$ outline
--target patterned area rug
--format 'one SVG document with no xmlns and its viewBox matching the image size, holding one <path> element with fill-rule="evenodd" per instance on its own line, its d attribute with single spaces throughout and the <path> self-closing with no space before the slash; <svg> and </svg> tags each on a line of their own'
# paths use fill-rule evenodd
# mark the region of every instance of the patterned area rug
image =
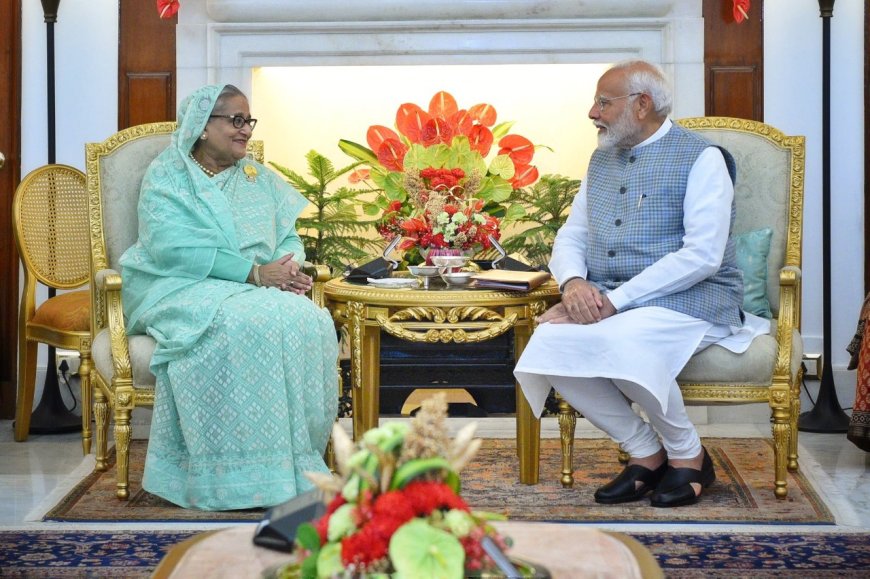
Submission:
<svg viewBox="0 0 870 579">
<path fill-rule="evenodd" d="M 822 579 L 831 577 L 846 578 L 866 578 L 870 562 L 870 533 L 775 534 L 767 533 L 628 533 L 646 546 L 652 553 L 668 578 L 793 578 Z M 148 577 L 171 546 L 194 535 L 196 531 L 172 532 L 165 531 L 153 532 L 18 531 L 0 533 L 0 576 L 11 578 L 115 578 L 136 579 Z"/>
<path fill-rule="evenodd" d="M 674 509 L 656 509 L 646 501 L 619 505 L 598 505 L 592 500 L 594 489 L 605 483 L 622 469 L 616 459 L 616 447 L 611 441 L 600 439 L 576 439 L 575 444 L 575 487 L 566 490 L 559 484 L 561 463 L 558 439 L 543 439 L 541 445 L 540 482 L 537 486 L 518 483 L 518 464 L 514 439 L 488 439 L 471 465 L 462 472 L 463 496 L 473 508 L 503 513 L 515 520 L 574 522 L 645 522 L 783 524 L 834 524 L 834 517 L 805 477 L 799 473 L 789 473 L 789 494 L 786 500 L 777 500 L 773 494 L 773 443 L 767 439 L 712 438 L 703 440 L 716 466 L 717 480 L 698 504 Z M 180 508 L 140 489 L 145 450 L 145 441 L 134 441 L 131 447 L 130 501 L 120 501 L 115 498 L 115 469 L 89 475 L 44 516 L 44 520 L 90 522 L 104 521 L 238 522 L 260 520 L 264 511 L 202 512 Z"/>
</svg>

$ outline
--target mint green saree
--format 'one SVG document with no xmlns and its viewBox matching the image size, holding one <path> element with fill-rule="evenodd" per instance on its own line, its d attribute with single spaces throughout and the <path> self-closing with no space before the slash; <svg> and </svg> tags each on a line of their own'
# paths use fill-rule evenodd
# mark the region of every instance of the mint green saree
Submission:
<svg viewBox="0 0 870 579">
<path fill-rule="evenodd" d="M 144 178 L 139 204 L 139 241 L 122 256 L 123 298 L 130 333 L 148 333 L 159 343 L 150 366 L 158 381 L 143 481 L 145 490 L 181 506 L 209 510 L 242 509 L 275 505 L 311 488 L 305 471 L 329 472 L 322 458 L 337 410 L 337 340 L 331 317 L 306 297 L 244 282 L 252 263 L 266 264 L 291 252 L 300 264 L 305 254 L 294 223 L 308 201 L 270 170 L 248 158 L 210 178 L 187 156 L 205 126 L 222 87 L 210 86 L 198 90 L 179 106 L 179 126 L 169 147 L 154 160 Z M 226 264 L 237 264 L 235 274 L 226 274 Z"/>
</svg>

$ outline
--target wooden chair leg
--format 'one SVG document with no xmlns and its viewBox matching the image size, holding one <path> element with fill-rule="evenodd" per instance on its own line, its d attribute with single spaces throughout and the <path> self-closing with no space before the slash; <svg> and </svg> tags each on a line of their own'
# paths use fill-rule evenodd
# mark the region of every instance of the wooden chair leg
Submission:
<svg viewBox="0 0 870 579">
<path fill-rule="evenodd" d="M 131 428 L 130 424 L 131 414 L 131 409 L 127 407 L 119 407 L 116 401 L 114 434 L 115 442 L 117 483 L 116 496 L 120 499 L 125 500 L 129 498 L 129 451 L 131 436 Z M 132 396 L 132 392 L 128 395 Z"/>
<path fill-rule="evenodd" d="M 621 464 L 626 465 L 629 461 L 631 457 L 620 445 L 618 449 L 618 462 Z"/>
<path fill-rule="evenodd" d="M 96 461 L 95 469 L 99 471 L 107 471 L 107 459 L 108 417 L 108 403 L 104 392 L 98 385 L 93 389 L 94 399 L 94 413 L 95 419 L 96 441 L 95 457 Z"/>
<path fill-rule="evenodd" d="M 82 409 L 82 446 L 84 455 L 90 454 L 92 445 L 92 414 L 93 402 L 92 397 L 93 387 L 91 382 L 90 375 L 92 364 L 89 350 L 84 350 L 80 352 L 80 361 L 79 370 L 81 393 Z"/>
<path fill-rule="evenodd" d="M 772 428 L 773 432 L 774 446 L 775 496 L 779 499 L 786 499 L 788 492 L 786 476 L 787 474 L 787 458 L 790 446 L 790 433 L 791 429 L 790 410 L 790 402 L 786 401 L 786 407 L 784 408 L 778 406 L 772 407 L 773 419 L 774 420 Z"/>
<path fill-rule="evenodd" d="M 557 397 L 559 406 L 559 413 L 558 420 L 560 433 L 562 464 L 561 478 L 560 481 L 564 488 L 568 488 L 573 487 L 574 482 L 573 469 L 573 462 L 574 440 L 576 432 L 576 411 L 570 404 L 563 399 L 557 393 Z"/>
<path fill-rule="evenodd" d="M 801 406 L 800 397 L 800 388 L 803 378 L 803 369 L 798 372 L 797 380 L 792 384 L 791 395 L 790 427 L 789 446 L 787 469 L 792 472 L 796 472 L 799 466 L 798 462 L 799 458 L 798 453 L 798 419 L 800 415 Z"/>
<path fill-rule="evenodd" d="M 25 340 L 22 334 L 19 343 L 19 360 L 17 394 L 14 436 L 14 440 L 18 442 L 26 441 L 28 437 L 33 406 L 36 375 L 36 366 L 38 342 Z"/>
</svg>

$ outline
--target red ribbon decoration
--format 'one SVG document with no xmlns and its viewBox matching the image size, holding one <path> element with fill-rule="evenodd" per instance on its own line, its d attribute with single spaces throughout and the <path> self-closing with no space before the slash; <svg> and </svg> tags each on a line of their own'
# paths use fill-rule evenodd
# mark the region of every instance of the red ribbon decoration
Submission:
<svg viewBox="0 0 870 579">
<path fill-rule="evenodd" d="M 750 0 L 733 0 L 733 16 L 736 23 L 742 23 L 744 20 L 749 18 L 748 13 L 750 6 Z"/>
</svg>

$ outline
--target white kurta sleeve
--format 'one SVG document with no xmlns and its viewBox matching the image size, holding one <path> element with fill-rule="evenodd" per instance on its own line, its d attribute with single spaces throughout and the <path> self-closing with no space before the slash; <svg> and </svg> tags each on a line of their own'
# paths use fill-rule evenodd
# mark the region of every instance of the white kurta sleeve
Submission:
<svg viewBox="0 0 870 579">
<path fill-rule="evenodd" d="M 549 269 L 561 287 L 569 278 L 580 277 L 585 279 L 587 274 L 586 255 L 588 236 L 588 220 L 587 209 L 586 180 L 581 183 L 579 191 L 573 201 L 571 211 L 566 222 L 559 230 L 556 236 L 549 264 Z"/>
<path fill-rule="evenodd" d="M 684 216 L 683 221 L 685 232 L 681 249 L 665 256 L 619 287 L 608 293 L 608 298 L 617 310 L 629 305 L 642 303 L 652 299 L 684 290 L 716 273 L 721 265 L 730 230 L 731 206 L 734 194 L 733 186 L 722 153 L 718 148 L 711 146 L 704 150 L 698 158 L 690 171 L 684 203 Z"/>
</svg>

